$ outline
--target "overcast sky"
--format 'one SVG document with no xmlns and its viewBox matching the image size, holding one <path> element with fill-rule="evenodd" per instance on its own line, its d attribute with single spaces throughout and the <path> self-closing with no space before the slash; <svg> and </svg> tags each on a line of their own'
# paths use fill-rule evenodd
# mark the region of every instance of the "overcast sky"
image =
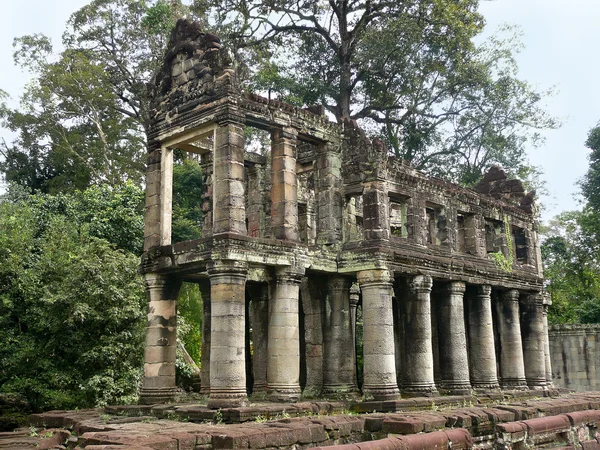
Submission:
<svg viewBox="0 0 600 450">
<path fill-rule="evenodd" d="M 488 33 L 505 23 L 520 25 L 522 31 L 525 48 L 518 58 L 520 76 L 541 89 L 557 86 L 558 94 L 547 100 L 548 111 L 562 119 L 563 125 L 561 129 L 545 132 L 546 144 L 529 152 L 530 161 L 542 168 L 550 196 L 542 199 L 547 208 L 542 217 L 546 220 L 559 212 L 579 207 L 574 197 L 578 189 L 575 183 L 587 170 L 587 152 L 583 144 L 590 128 L 600 121 L 600 59 L 597 54 L 600 43 L 600 0 L 495 0 L 481 2 L 481 12 L 486 16 Z M 34 33 L 43 33 L 51 37 L 54 43 L 58 45 L 66 21 L 71 13 L 86 4 L 88 0 L 22 0 L 18 2 L 4 2 L 0 19 L 0 88 L 8 92 L 14 100 L 18 99 L 27 76 L 14 66 L 12 60 L 12 42 L 14 37 Z M 10 135 L 1 129 L 0 136 L 9 139 Z"/>
</svg>

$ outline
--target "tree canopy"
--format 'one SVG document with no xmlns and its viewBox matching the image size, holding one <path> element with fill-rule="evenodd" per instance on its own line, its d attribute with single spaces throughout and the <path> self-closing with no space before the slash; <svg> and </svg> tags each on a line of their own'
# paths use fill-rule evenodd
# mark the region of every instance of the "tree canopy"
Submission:
<svg viewBox="0 0 600 450">
<path fill-rule="evenodd" d="M 356 118 L 369 133 L 386 141 L 391 151 L 412 163 L 416 168 L 466 184 L 474 183 L 493 164 L 500 164 L 515 175 L 529 173 L 524 147 L 540 142 L 538 130 L 557 126 L 557 121 L 542 109 L 544 94 L 518 78 L 514 55 L 520 48 L 512 29 L 477 46 L 474 42 L 484 28 L 484 20 L 477 10 L 479 0 L 310 0 L 306 2 L 239 0 L 191 0 L 185 4 L 178 0 L 94 0 L 71 16 L 63 37 L 64 50 L 56 56 L 48 39 L 40 34 L 15 39 L 15 61 L 33 74 L 34 80 L 26 89 L 19 108 L 1 107 L 0 114 L 5 126 L 15 132 L 18 138 L 3 147 L 1 169 L 8 179 L 49 193 L 78 189 L 105 182 L 114 184 L 128 179 L 141 184 L 148 110 L 147 86 L 161 61 L 168 34 L 177 17 L 185 16 L 201 20 L 207 31 L 216 32 L 238 56 L 240 77 L 247 89 L 300 105 L 323 104 L 336 119 Z"/>
<path fill-rule="evenodd" d="M 548 288 L 554 303 L 549 312 L 550 319 L 555 322 L 600 323 L 600 123 L 589 131 L 586 145 L 591 151 L 588 157 L 590 164 L 588 170 L 580 182 L 583 200 L 583 210 L 563 213 L 551 222 L 549 228 L 546 232 L 547 237 L 542 246 L 542 252 L 545 263 L 545 275 L 548 281 Z"/>
</svg>

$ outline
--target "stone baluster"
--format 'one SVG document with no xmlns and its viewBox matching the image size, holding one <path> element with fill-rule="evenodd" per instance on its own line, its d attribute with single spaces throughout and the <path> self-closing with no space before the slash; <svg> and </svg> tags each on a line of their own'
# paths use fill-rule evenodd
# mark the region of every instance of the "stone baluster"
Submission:
<svg viewBox="0 0 600 450">
<path fill-rule="evenodd" d="M 470 369 L 471 377 L 471 384 L 473 388 L 484 391 L 498 389 L 499 385 L 497 376 L 497 372 L 491 303 L 491 287 L 487 285 L 480 285 L 475 287 L 475 291 L 468 296 L 468 325 Z"/>
<path fill-rule="evenodd" d="M 512 289 L 504 292 L 498 299 L 496 306 L 496 313 L 500 344 L 500 374 L 501 384 L 503 389 L 526 389 L 527 385 L 525 377 L 525 373 L 521 334 L 521 329 L 519 315 L 519 291 Z"/>
<path fill-rule="evenodd" d="M 357 272 L 357 277 L 362 292 L 363 310 L 363 358 L 364 364 L 363 393 L 367 398 L 382 399 L 393 399 L 399 395 L 396 376 L 392 306 L 393 284 L 393 279 L 390 272 L 384 269 L 374 269 Z"/>
<path fill-rule="evenodd" d="M 407 296 L 403 308 L 404 336 L 403 340 L 405 349 L 404 353 L 402 389 L 403 394 L 414 396 L 421 396 L 438 395 L 434 380 L 434 367 L 432 343 L 431 316 L 431 292 L 433 283 L 430 276 L 418 275 L 409 279 Z"/>
<path fill-rule="evenodd" d="M 177 392 L 175 380 L 175 366 L 177 342 L 177 299 L 182 281 L 172 276 L 152 273 L 144 274 L 148 309 L 148 318 L 146 330 L 144 373 L 143 384 L 140 395 L 140 402 L 144 404 L 165 403 L 173 400 Z"/>
<path fill-rule="evenodd" d="M 283 268 L 277 269 L 275 282 L 269 302 L 268 345 L 268 361 L 267 366 L 268 394 L 270 399 L 276 401 L 293 401 L 299 399 L 301 394 L 299 381 L 300 369 L 299 313 L 299 291 L 302 275 Z"/>
<path fill-rule="evenodd" d="M 466 287 L 464 283 L 459 281 L 455 281 L 447 283 L 440 292 L 439 301 L 438 335 L 439 339 L 439 354 L 441 377 L 441 387 L 445 392 L 455 395 L 467 395 L 471 393 L 465 324 L 464 307 L 463 299 Z"/>
<path fill-rule="evenodd" d="M 247 403 L 246 380 L 245 337 L 245 288 L 247 268 L 244 262 L 233 261 L 213 261 L 208 268 L 211 287 L 211 340 L 210 363 L 210 394 L 208 404 L 209 408 L 222 408 L 242 406 Z"/>
<path fill-rule="evenodd" d="M 530 389 L 541 390 L 546 389 L 546 375 L 545 342 L 543 312 L 543 298 L 540 292 L 535 294 L 525 295 L 521 300 L 521 328 L 526 381 Z"/>
</svg>

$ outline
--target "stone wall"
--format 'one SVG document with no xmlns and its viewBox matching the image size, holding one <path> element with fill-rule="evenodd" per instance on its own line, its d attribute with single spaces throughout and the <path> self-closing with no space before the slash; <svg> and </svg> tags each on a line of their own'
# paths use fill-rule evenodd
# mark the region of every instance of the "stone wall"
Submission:
<svg viewBox="0 0 600 450">
<path fill-rule="evenodd" d="M 592 391 L 600 388 L 600 324 L 567 324 L 565 325 L 554 325 L 549 328 L 549 337 L 552 366 L 552 374 L 553 382 L 556 387 L 562 387 L 578 391 Z"/>
</svg>

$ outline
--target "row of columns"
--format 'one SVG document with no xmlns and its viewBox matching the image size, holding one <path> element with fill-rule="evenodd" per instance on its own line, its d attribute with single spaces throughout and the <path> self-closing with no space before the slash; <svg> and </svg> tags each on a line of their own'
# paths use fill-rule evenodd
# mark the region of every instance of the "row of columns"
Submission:
<svg viewBox="0 0 600 450">
<path fill-rule="evenodd" d="M 459 395 L 469 394 L 472 389 L 486 391 L 497 389 L 543 389 L 551 379 L 548 354 L 547 329 L 542 296 L 535 294 L 521 296 L 518 290 L 504 290 L 494 303 L 496 310 L 492 311 L 492 288 L 486 285 L 467 287 L 464 282 L 453 281 L 432 292 L 433 282 L 430 276 L 417 275 L 397 285 L 396 295 L 398 312 L 394 313 L 394 279 L 387 269 L 360 271 L 357 275 L 362 295 L 364 376 L 362 389 L 365 398 L 386 399 L 396 398 L 401 391 L 408 396 L 438 395 L 438 391 Z M 220 408 L 246 404 L 246 267 L 244 263 L 231 261 L 214 261 L 208 268 L 210 287 L 202 286 L 204 300 L 202 363 L 202 388 L 209 396 L 209 407 Z M 254 395 L 267 395 L 271 400 L 292 401 L 300 398 L 300 351 L 299 294 L 302 276 L 287 269 L 278 269 L 271 285 L 251 285 L 248 292 L 252 299 L 251 317 L 254 347 Z M 313 322 L 322 320 L 322 353 L 310 341 L 312 315 L 306 315 L 307 334 L 306 355 L 322 361 L 322 391 L 326 394 L 349 394 L 357 392 L 355 337 L 357 290 L 352 288 L 349 277 L 333 276 L 328 281 L 328 306 L 322 315 L 317 312 Z M 172 399 L 175 392 L 176 300 L 180 284 L 173 277 L 151 274 L 146 276 L 149 307 L 142 401 L 156 403 Z M 320 381 L 307 379 L 307 385 L 315 385 Z"/>
</svg>

